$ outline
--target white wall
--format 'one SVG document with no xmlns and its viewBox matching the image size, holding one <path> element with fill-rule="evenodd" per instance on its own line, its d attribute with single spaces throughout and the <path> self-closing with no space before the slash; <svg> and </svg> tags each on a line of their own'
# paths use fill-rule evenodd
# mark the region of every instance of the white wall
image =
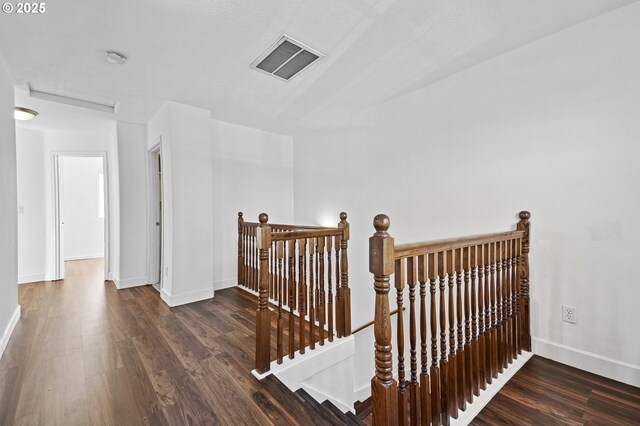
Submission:
<svg viewBox="0 0 640 426">
<path fill-rule="evenodd" d="M 215 155 L 214 176 L 217 194 L 215 198 L 216 235 L 214 279 L 217 289 L 237 285 L 237 213 L 242 210 L 245 221 L 257 222 L 260 212 L 269 213 L 271 223 L 293 223 L 293 149 L 291 137 L 218 121 L 212 119 L 211 124 Z"/>
<path fill-rule="evenodd" d="M 121 288 L 147 284 L 147 229 L 146 182 L 146 127 L 142 125 L 118 122 L 117 127 L 119 181 L 123 183 L 119 187 L 119 212 L 120 258 L 116 285 Z"/>
<path fill-rule="evenodd" d="M 208 111 L 168 101 L 150 121 L 148 127 L 148 144 L 152 145 L 161 138 L 164 206 L 163 236 L 164 272 L 161 282 L 161 295 L 167 304 L 173 306 L 213 297 L 213 207 L 213 151 L 209 124 L 210 116 Z"/>
<path fill-rule="evenodd" d="M 512 229 L 518 210 L 528 209 L 532 212 L 531 274 L 532 296 L 532 323 L 536 352 L 626 382 L 640 385 L 640 341 L 631 337 L 637 335 L 637 315 L 640 287 L 634 283 L 635 265 L 640 255 L 640 223 L 634 218 L 640 206 L 640 174 L 638 170 L 640 126 L 640 57 L 637 53 L 637 41 L 640 36 L 640 5 L 636 3 L 488 61 L 465 71 L 348 118 L 342 126 L 301 135 L 294 140 L 295 223 L 319 223 L 324 215 L 345 209 L 352 223 L 350 261 L 354 327 L 372 318 L 374 293 L 367 260 L 367 238 L 373 233 L 372 218 L 376 213 L 388 213 L 392 221 L 390 231 L 398 243 Z M 578 321 L 575 325 L 561 322 L 561 304 L 576 306 Z"/>
<path fill-rule="evenodd" d="M 119 235 L 118 220 L 119 210 L 117 144 L 115 129 L 115 122 L 94 130 L 78 132 L 45 130 L 41 132 L 33 130 L 19 129 L 17 133 L 18 157 L 18 167 L 21 178 L 18 190 L 20 200 L 30 200 L 28 204 L 35 203 L 33 208 L 26 206 L 20 220 L 27 219 L 27 214 L 33 214 L 20 230 L 19 241 L 20 253 L 18 259 L 21 282 L 38 281 L 44 279 L 49 280 L 53 278 L 55 261 L 54 254 L 53 175 L 53 153 L 69 153 L 73 152 L 94 153 L 107 152 L 107 183 L 110 208 L 109 225 L 109 246 L 111 263 L 108 274 L 114 276 L 114 271 L 118 271 L 119 253 Z M 32 225 L 40 225 L 44 220 L 44 232 L 28 229 Z M 43 184 L 38 176 L 42 176 Z"/>
<path fill-rule="evenodd" d="M 3 59 L 0 55 L 0 201 L 0 262 L 0 358 L 4 351 L 14 327 L 20 315 L 17 287 L 17 255 L 18 251 L 17 240 L 17 194 L 16 171 L 16 147 L 15 126 L 13 117 L 14 101 L 14 93 L 12 83 Z"/>
<path fill-rule="evenodd" d="M 62 163 L 63 219 L 64 223 L 64 260 L 73 260 L 104 257 L 104 211 L 99 215 L 100 193 L 104 194 L 104 186 L 99 186 L 98 176 L 103 173 L 103 159 L 99 157 L 62 157 Z"/>
<path fill-rule="evenodd" d="M 45 236 L 46 232 L 44 211 L 45 207 L 44 140 L 44 134 L 40 131 L 16 128 L 17 183 L 18 205 L 18 283 L 41 281 L 45 280 Z"/>
<path fill-rule="evenodd" d="M 210 119 L 209 112 L 168 101 L 147 125 L 148 149 L 161 141 L 164 202 L 163 250 L 165 270 L 162 279 L 163 299 L 172 306 L 211 297 L 214 290 L 236 285 L 237 249 L 237 212 L 243 211 L 247 220 L 256 221 L 259 213 L 266 210 L 276 222 L 291 222 L 293 218 L 293 185 L 292 138 Z"/>
</svg>

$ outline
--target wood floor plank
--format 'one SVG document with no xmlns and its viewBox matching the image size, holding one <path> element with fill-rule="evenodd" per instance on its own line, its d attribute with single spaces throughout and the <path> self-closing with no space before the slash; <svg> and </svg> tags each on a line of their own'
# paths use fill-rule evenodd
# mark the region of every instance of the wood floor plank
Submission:
<svg viewBox="0 0 640 426">
<path fill-rule="evenodd" d="M 555 362 L 535 355 L 515 375 L 480 413 L 471 424 L 476 425 L 555 425 L 640 425 L 640 389 Z"/>
</svg>

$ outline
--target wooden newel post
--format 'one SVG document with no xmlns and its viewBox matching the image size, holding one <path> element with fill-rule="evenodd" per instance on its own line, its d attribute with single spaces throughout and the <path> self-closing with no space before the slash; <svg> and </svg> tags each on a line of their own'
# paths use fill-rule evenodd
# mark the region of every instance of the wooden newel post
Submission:
<svg viewBox="0 0 640 426">
<path fill-rule="evenodd" d="M 259 218 L 260 225 L 257 230 L 257 242 L 259 250 L 259 299 L 256 322 L 256 371 L 261 374 L 267 372 L 270 366 L 270 312 L 268 308 L 269 301 L 268 300 L 269 280 L 268 269 L 268 251 L 271 244 L 271 229 L 267 224 L 269 216 L 265 213 L 260 213 Z"/>
<path fill-rule="evenodd" d="M 348 283 L 348 257 L 347 252 L 350 233 L 349 224 L 347 221 L 347 212 L 340 212 L 340 221 L 338 225 L 338 228 L 342 229 L 341 245 L 340 268 L 341 273 L 340 286 L 341 287 L 340 294 L 341 298 L 343 319 L 342 324 L 344 328 L 342 331 L 342 336 L 347 336 L 351 335 L 351 321 L 350 298 L 350 289 Z"/>
<path fill-rule="evenodd" d="M 243 233 L 244 221 L 242 212 L 238 212 L 238 253 L 237 276 L 237 284 L 245 284 L 244 279 L 244 262 L 243 253 L 244 255 L 243 246 Z"/>
<path fill-rule="evenodd" d="M 529 232 L 530 228 L 529 218 L 530 220 L 530 213 L 526 210 L 519 213 L 520 220 L 516 229 L 525 231 L 522 240 L 522 251 L 520 269 L 520 290 L 521 294 L 520 301 L 520 313 L 522 316 L 522 345 L 525 350 L 531 351 L 530 316 L 530 309 L 529 305 L 530 301 L 529 264 L 529 257 L 528 259 L 530 236 Z"/>
<path fill-rule="evenodd" d="M 393 378 L 391 334 L 391 323 L 389 307 L 390 276 L 394 271 L 394 240 L 387 232 L 390 225 L 390 219 L 385 215 L 377 215 L 373 222 L 376 232 L 369 240 L 369 268 L 374 277 L 374 287 L 376 292 L 374 322 L 375 348 L 375 375 L 371 381 L 372 395 L 373 425 L 394 425 L 398 423 L 397 383 Z"/>
</svg>

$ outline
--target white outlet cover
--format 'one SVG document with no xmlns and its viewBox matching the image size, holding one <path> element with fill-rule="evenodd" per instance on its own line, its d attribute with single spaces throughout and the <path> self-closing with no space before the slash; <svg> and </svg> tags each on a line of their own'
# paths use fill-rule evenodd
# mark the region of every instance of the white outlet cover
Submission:
<svg viewBox="0 0 640 426">
<path fill-rule="evenodd" d="M 576 308 L 571 306 L 563 305 L 562 308 L 562 320 L 570 323 L 574 324 L 578 321 L 577 320 Z"/>
</svg>

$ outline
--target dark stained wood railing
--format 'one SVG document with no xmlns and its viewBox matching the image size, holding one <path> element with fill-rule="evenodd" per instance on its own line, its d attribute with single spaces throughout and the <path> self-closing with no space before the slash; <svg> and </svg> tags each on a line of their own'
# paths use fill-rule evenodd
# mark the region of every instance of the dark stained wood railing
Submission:
<svg viewBox="0 0 640 426">
<path fill-rule="evenodd" d="M 375 344 L 375 375 L 372 380 L 373 424 L 378 425 L 447 425 L 477 396 L 524 351 L 531 351 L 529 312 L 529 213 L 522 211 L 516 231 L 412 244 L 396 245 L 388 232 L 390 222 L 387 216 L 379 215 L 374 218 L 375 233 L 369 240 L 370 271 L 373 275 L 376 294 L 374 326 Z M 404 293 L 408 287 L 409 301 L 409 325 L 405 327 L 405 315 L 399 314 L 397 318 L 397 381 L 393 373 L 391 319 L 389 313 L 392 274 L 398 311 L 405 307 Z M 408 375 L 405 356 L 408 341 Z"/>
<path fill-rule="evenodd" d="M 349 226 L 346 213 L 342 212 L 337 228 L 323 227 L 269 224 L 267 214 L 261 213 L 257 223 L 245 222 L 242 213 L 238 213 L 238 285 L 258 293 L 258 304 L 256 334 L 256 372 L 263 373 L 269 371 L 272 360 L 282 363 L 286 354 L 291 360 L 297 351 L 303 355 L 308 347 L 311 351 L 318 345 L 323 346 L 325 342 L 351 335 L 351 321 L 350 290 L 348 280 L 348 254 Z M 275 357 L 271 357 L 270 331 L 273 321 L 277 330 Z M 270 303 L 276 306 L 274 320 L 269 308 Z"/>
</svg>

